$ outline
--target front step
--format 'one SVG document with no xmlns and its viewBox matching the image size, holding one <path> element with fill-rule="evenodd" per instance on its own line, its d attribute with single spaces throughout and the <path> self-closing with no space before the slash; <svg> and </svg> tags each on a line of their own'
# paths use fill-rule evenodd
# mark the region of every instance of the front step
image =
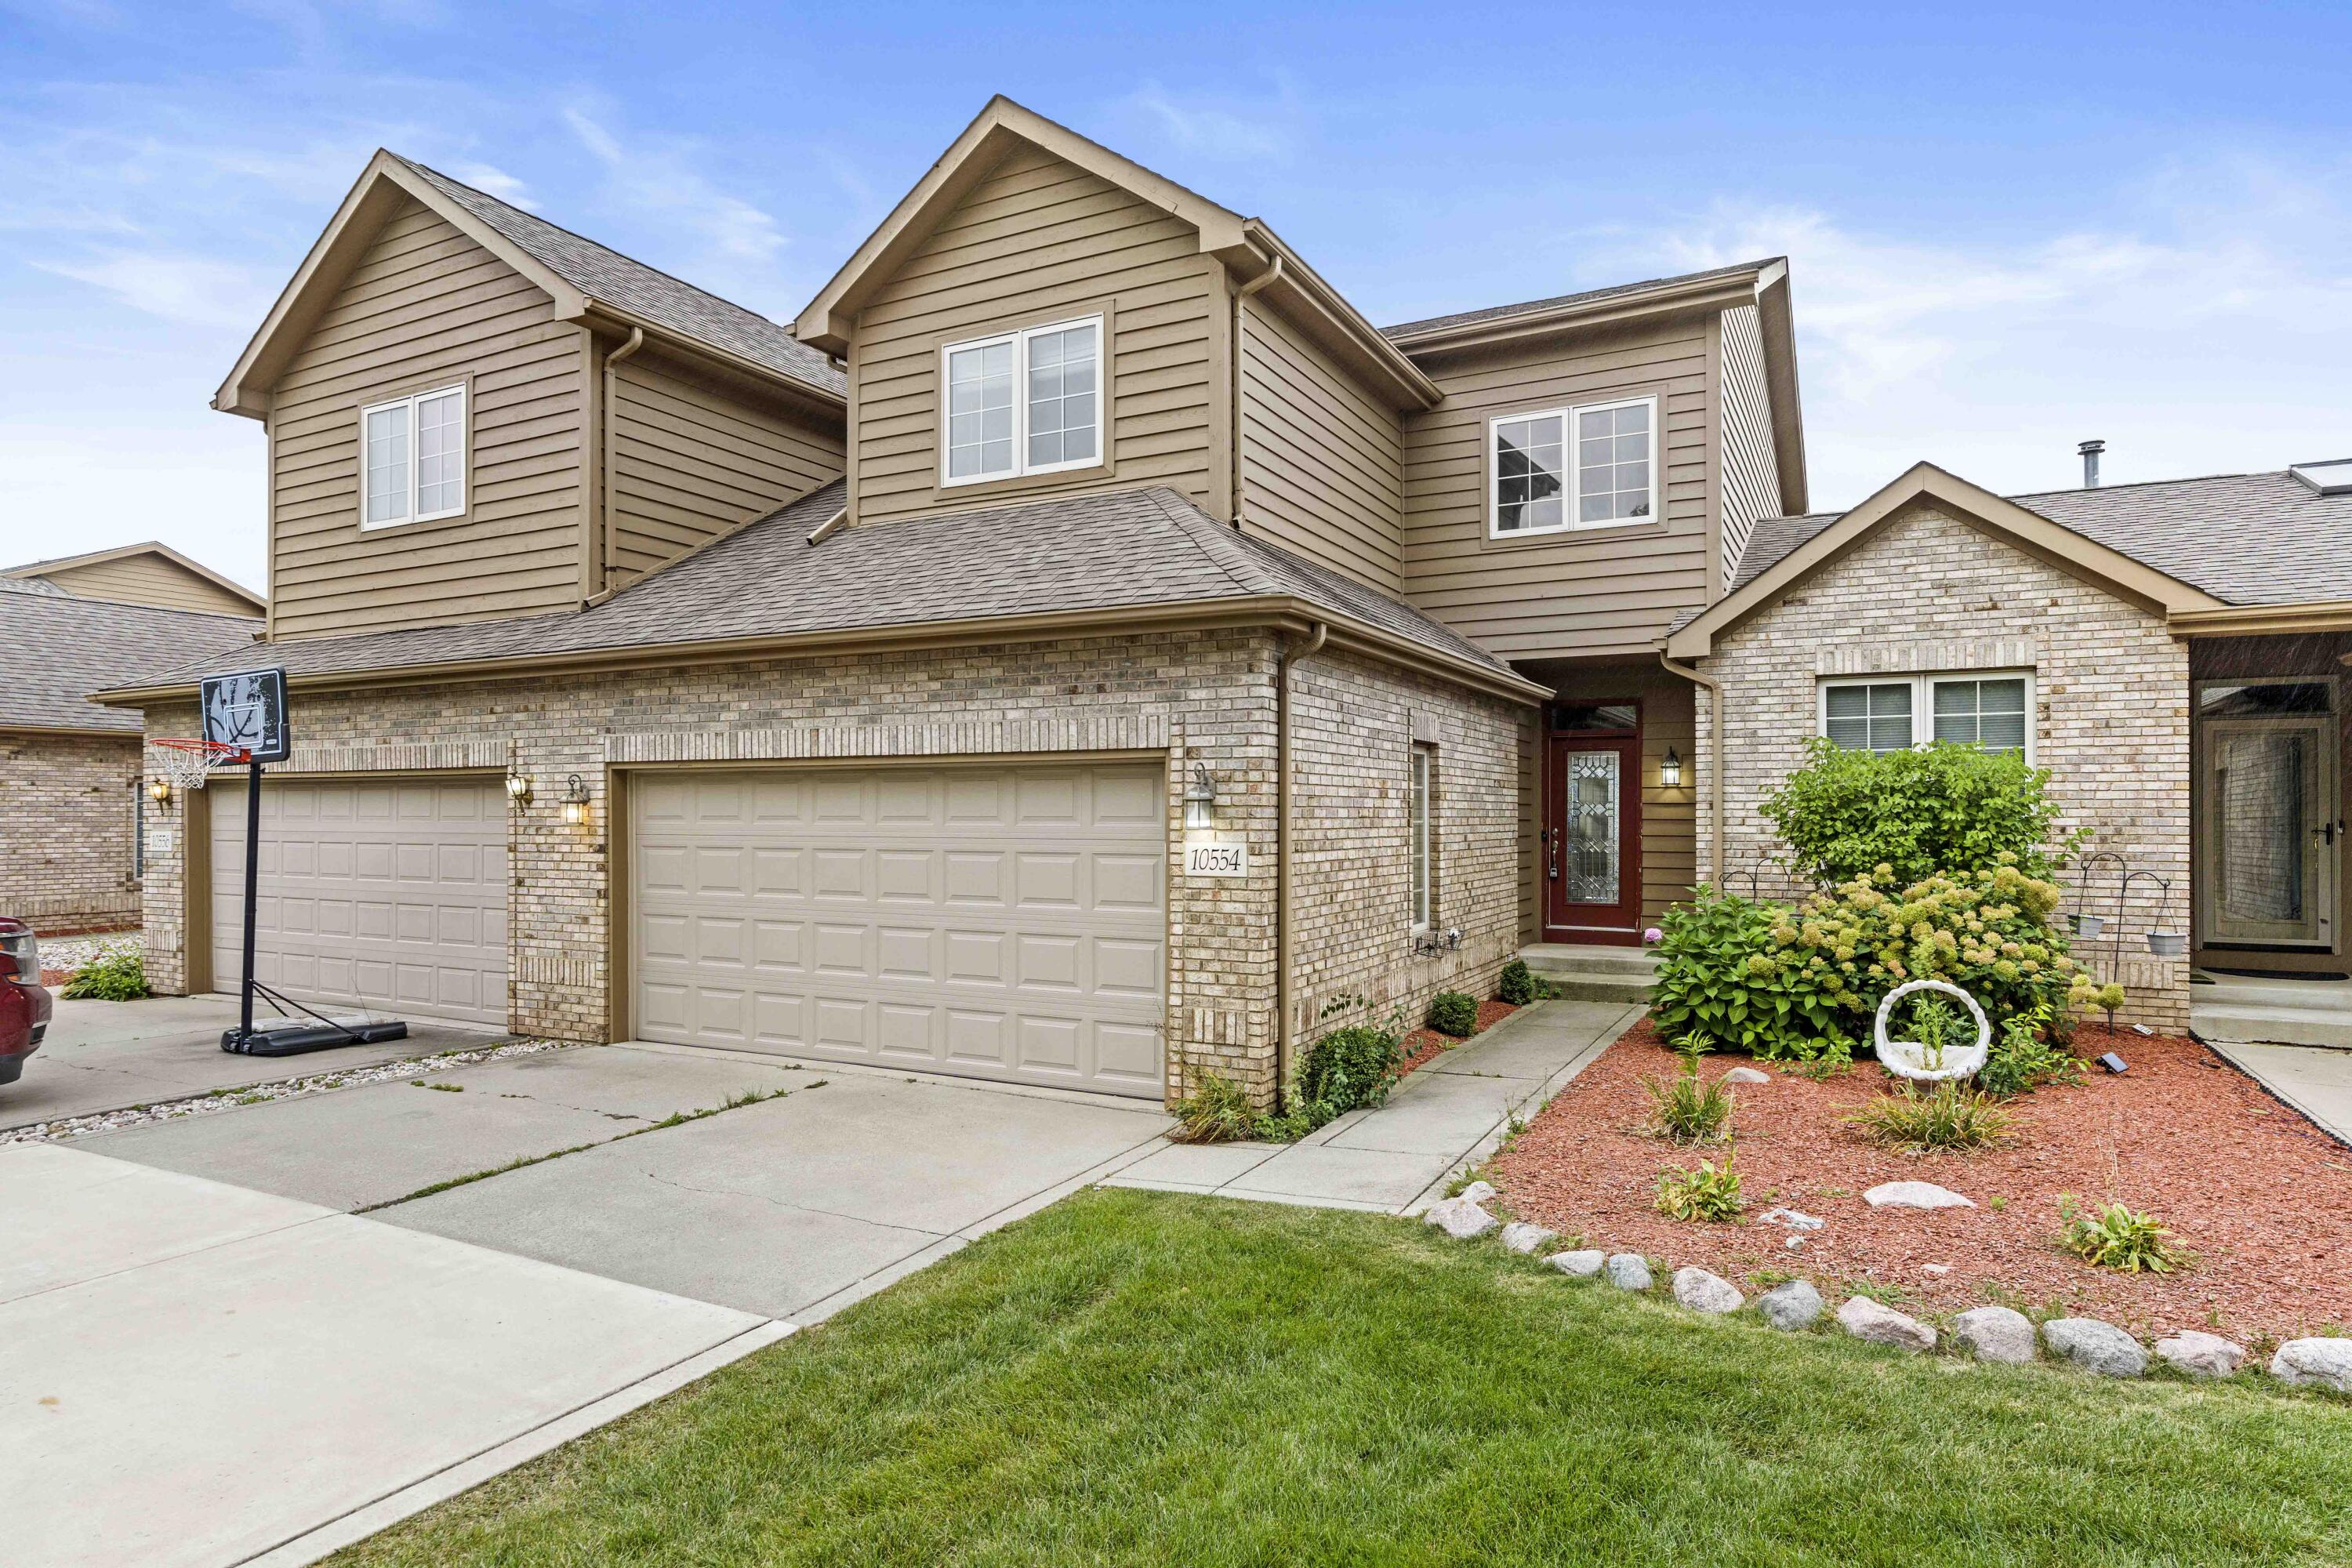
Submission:
<svg viewBox="0 0 2352 1568">
<path fill-rule="evenodd" d="M 1658 963 L 1654 953 L 1642 948 L 1558 943 L 1536 943 L 1521 948 L 1519 955 L 1534 973 L 1549 982 L 1556 994 L 1567 998 L 1634 1005 L 1646 1004 Z"/>
<path fill-rule="evenodd" d="M 2190 1033 L 2199 1039 L 2209 1041 L 2288 1044 L 2352 1050 L 2352 1014 L 2327 1009 L 2273 1006 L 2211 1006 L 2192 999 Z"/>
</svg>

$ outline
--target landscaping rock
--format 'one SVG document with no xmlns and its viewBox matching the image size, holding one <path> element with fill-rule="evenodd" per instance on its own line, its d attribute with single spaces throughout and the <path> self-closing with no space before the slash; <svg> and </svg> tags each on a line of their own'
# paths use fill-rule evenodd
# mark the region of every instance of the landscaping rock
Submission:
<svg viewBox="0 0 2352 1568">
<path fill-rule="evenodd" d="M 2290 1341 L 2281 1346 L 2270 1363 L 2271 1374 L 2292 1385 L 2315 1384 L 2352 1394 L 2352 1338 L 2319 1337 Z"/>
<path fill-rule="evenodd" d="M 2146 1371 L 2147 1353 L 2137 1342 L 2121 1329 L 2098 1320 L 2081 1318 L 2053 1319 L 2042 1325 L 2042 1340 L 2053 1352 L 2097 1375 L 2137 1378 Z"/>
<path fill-rule="evenodd" d="M 1424 1215 L 1426 1223 L 1441 1226 L 1451 1237 L 1456 1239 L 1469 1239 L 1483 1236 L 1496 1228 L 1499 1222 L 1466 1196 L 1439 1201 L 1431 1206 Z"/>
<path fill-rule="evenodd" d="M 1738 1289 L 1717 1275 L 1697 1267 L 1685 1267 L 1677 1270 L 1672 1279 L 1673 1293 L 1678 1303 L 1693 1310 L 1713 1315 L 1727 1314 L 1738 1311 L 1744 1303 L 1744 1298 Z"/>
<path fill-rule="evenodd" d="M 1559 1232 L 1526 1222 L 1514 1222 L 1504 1226 L 1501 1235 L 1502 1243 L 1510 1251 L 1523 1255 L 1534 1253 L 1547 1243 L 1557 1238 Z"/>
<path fill-rule="evenodd" d="M 1900 1181 L 1874 1186 L 1864 1194 L 1866 1202 L 1873 1206 L 1894 1206 L 1928 1210 L 1953 1207 L 1976 1207 L 1972 1200 L 1935 1184 L 1917 1181 Z"/>
<path fill-rule="evenodd" d="M 1646 1259 L 1639 1254 L 1622 1253 L 1608 1257 L 1605 1265 L 1605 1272 L 1612 1284 L 1628 1291 L 1645 1291 L 1653 1288 L 1654 1279 Z"/>
<path fill-rule="evenodd" d="M 1989 1306 L 1965 1310 L 1953 1321 L 1952 1338 L 1976 1360 L 2008 1364 L 2029 1364 L 2036 1359 L 2036 1331 L 2032 1321 L 2020 1312 L 2007 1307 Z"/>
<path fill-rule="evenodd" d="M 1745 1085 L 1768 1084 L 1770 1080 L 1769 1075 L 1753 1068 L 1742 1066 L 1734 1068 L 1723 1075 L 1722 1081 L 1728 1083 Z"/>
<path fill-rule="evenodd" d="M 1497 1189 L 1483 1179 L 1473 1182 L 1455 1196 L 1463 1201 L 1482 1205 L 1498 1195 Z"/>
<path fill-rule="evenodd" d="M 1775 1286 L 1757 1299 L 1758 1310 L 1773 1328 L 1786 1331 L 1795 1331 L 1806 1328 L 1818 1320 L 1823 1310 L 1823 1301 L 1816 1289 L 1809 1281 L 1795 1279 Z"/>
<path fill-rule="evenodd" d="M 1867 1297 L 1853 1297 L 1840 1307 L 1836 1319 L 1850 1336 L 1916 1353 L 1934 1350 L 1937 1341 L 1936 1330 Z"/>
<path fill-rule="evenodd" d="M 1775 1207 L 1759 1215 L 1759 1223 L 1783 1226 L 1793 1231 L 1810 1231 L 1822 1228 L 1826 1223 L 1825 1219 L 1787 1207 Z"/>
<path fill-rule="evenodd" d="M 2182 1372 L 2200 1377 L 2226 1377 L 2236 1373 L 2246 1353 L 2243 1348 L 2217 1335 L 2196 1331 L 2183 1331 L 2158 1341 L 2154 1350 L 2158 1357 Z"/>
<path fill-rule="evenodd" d="M 1604 1268 L 1606 1255 L 1599 1249 L 1578 1249 L 1553 1254 L 1546 1261 L 1564 1274 L 1574 1278 L 1588 1279 L 1599 1275 Z"/>
</svg>

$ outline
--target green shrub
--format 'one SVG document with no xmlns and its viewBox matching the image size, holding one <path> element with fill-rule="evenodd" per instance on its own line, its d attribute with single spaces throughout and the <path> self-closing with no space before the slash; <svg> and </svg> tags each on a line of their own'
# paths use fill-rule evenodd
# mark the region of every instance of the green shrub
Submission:
<svg viewBox="0 0 2352 1568">
<path fill-rule="evenodd" d="M 1642 1081 L 1654 1104 L 1649 1126 L 1657 1135 L 1677 1143 L 1721 1142 L 1728 1134 L 1734 1105 L 1731 1091 L 1720 1078 L 1708 1082 L 1694 1068 L 1687 1068 L 1668 1079 L 1644 1077 Z"/>
<path fill-rule="evenodd" d="M 1538 994 L 1535 976 L 1524 960 L 1514 958 L 1504 966 L 1498 982 L 1497 999 L 1515 1006 L 1524 1006 L 1537 1000 Z"/>
<path fill-rule="evenodd" d="M 142 956 L 138 951 L 121 951 L 102 956 L 79 969 L 62 989 L 64 998 L 121 1001 L 145 999 L 152 994 L 144 975 Z"/>
<path fill-rule="evenodd" d="M 1328 1032 L 1309 1047 L 1297 1079 L 1296 1100 L 1318 1127 L 1349 1110 L 1383 1102 L 1396 1079 L 1402 1043 L 1397 1032 L 1368 1022 L 1344 1026 Z"/>
<path fill-rule="evenodd" d="M 1942 873 L 1963 876 L 2008 863 L 2043 879 L 2082 839 L 2080 832 L 2061 841 L 2056 835 L 2057 810 L 2045 795 L 2049 773 L 2028 766 L 2020 753 L 1940 742 L 1924 749 L 1878 752 L 1843 749 L 1818 737 L 1811 742 L 1809 761 L 1763 802 L 1761 810 L 1790 848 L 1799 869 L 1826 885 L 1844 881 L 1884 867 L 1883 879 L 1906 885 Z"/>
<path fill-rule="evenodd" d="M 1665 1168 L 1659 1175 L 1655 1205 L 1659 1212 L 1677 1220 L 1727 1222 L 1736 1219 L 1742 1208 L 1741 1180 L 1733 1166 L 1733 1158 L 1728 1154 L 1723 1166 L 1718 1170 L 1710 1160 L 1702 1160 L 1696 1169 Z"/>
<path fill-rule="evenodd" d="M 1878 1144 L 1912 1152 L 1924 1152 L 1983 1148 L 2007 1141 L 2010 1118 L 1988 1094 L 1966 1089 L 1955 1081 L 1945 1081 L 1924 1094 L 1907 1083 L 1899 1092 L 1880 1096 L 1861 1112 L 1845 1118 Z"/>
<path fill-rule="evenodd" d="M 1987 1092 L 2004 1099 L 2024 1094 L 2050 1083 L 2077 1085 L 2083 1079 L 2083 1065 L 2063 1043 L 2051 1037 L 2056 1031 L 2052 1011 L 2044 1006 L 2005 1019 L 1990 1048 L 1986 1064 L 1977 1074 L 1977 1085 Z"/>
<path fill-rule="evenodd" d="M 2079 1209 L 2072 1194 L 2060 1195 L 2060 1210 L 2065 1227 L 2061 1239 L 2067 1249 L 2092 1265 L 2129 1272 L 2171 1272 L 2188 1264 L 2189 1255 L 2174 1243 L 2173 1233 L 2160 1226 L 2150 1214 L 2132 1212 L 2121 1203 L 2103 1205 L 2091 1213 Z"/>
<path fill-rule="evenodd" d="M 1465 993 L 1448 991 L 1439 993 L 1432 1001 L 1428 1014 L 1428 1026 L 1454 1038 L 1465 1038 L 1476 1032 L 1477 1004 L 1474 998 Z"/>
<path fill-rule="evenodd" d="M 1259 1118 L 1245 1090 L 1233 1080 L 1214 1074 L 1204 1075 L 1191 1095 L 1178 1101 L 1172 1109 L 1178 1125 L 1167 1135 L 1174 1142 L 1184 1143 L 1217 1143 L 1250 1137 Z"/>
<path fill-rule="evenodd" d="M 1803 966 L 1785 963 L 1775 933 L 1789 917 L 1785 905 L 1751 900 L 1700 888 L 1692 901 L 1673 907 L 1663 919 L 1657 974 L 1651 992 L 1654 1020 L 1661 1033 L 1673 1039 L 1696 1032 L 1725 1047 L 1769 1057 L 1783 1053 L 1793 1039 L 1835 1032 L 1838 1009 L 1828 979 Z"/>
</svg>

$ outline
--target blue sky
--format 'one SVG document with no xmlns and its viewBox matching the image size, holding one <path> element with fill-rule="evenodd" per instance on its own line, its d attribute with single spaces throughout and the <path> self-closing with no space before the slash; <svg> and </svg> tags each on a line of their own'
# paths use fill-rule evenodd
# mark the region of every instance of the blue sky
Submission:
<svg viewBox="0 0 2352 1568">
<path fill-rule="evenodd" d="M 1013 4 L 754 8 L 442 0 L 247 0 L 226 5 L 100 0 L 0 0 L 0 562 L 160 538 L 257 585 L 264 578 L 260 429 L 206 408 L 208 396 L 373 149 L 390 145 L 770 315 L 788 320 L 993 91 L 1003 91 L 1278 229 L 1378 323 L 1785 252 L 1791 260 L 1815 505 L 1850 503 L 1923 456 L 2006 492 L 2074 483 L 2077 438 L 2105 437 L 2110 482 L 2267 467 L 2352 451 L 2352 6 L 2325 5 L 2042 7 L 1726 6 L 1292 6 L 1197 3 L 1163 11 Z"/>
</svg>

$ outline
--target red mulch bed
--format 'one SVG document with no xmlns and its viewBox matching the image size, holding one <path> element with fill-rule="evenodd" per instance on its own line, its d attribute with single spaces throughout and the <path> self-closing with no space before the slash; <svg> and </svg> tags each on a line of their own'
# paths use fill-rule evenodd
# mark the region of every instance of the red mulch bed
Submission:
<svg viewBox="0 0 2352 1568">
<path fill-rule="evenodd" d="M 2191 1039 L 2122 1033 L 2111 1044 L 2131 1065 L 2120 1078 L 2091 1068 L 2083 1088 L 2050 1087 L 2009 1103 L 2014 1142 L 2000 1149 L 1912 1156 L 1879 1149 L 1842 1121 L 1891 1082 L 1871 1059 L 1824 1083 L 1772 1069 L 1770 1085 L 1734 1086 L 1733 1143 L 1748 1207 L 1739 1225 L 1673 1222 L 1654 1209 L 1658 1172 L 1723 1152 L 1669 1144 L 1641 1131 L 1652 1107 L 1640 1079 L 1675 1072 L 1679 1062 L 1645 1020 L 1630 1030 L 1562 1092 L 1496 1163 L 1495 1177 L 1516 1214 L 1612 1249 L 1638 1250 L 1678 1267 L 1696 1263 L 1739 1282 L 1764 1269 L 1802 1274 L 1827 1287 L 1865 1280 L 1896 1288 L 1894 1299 L 1911 1311 L 1952 1311 L 1992 1301 L 2103 1317 L 2146 1336 L 2191 1327 L 2257 1342 L 2352 1324 L 2352 1153 Z M 2171 1275 L 2129 1275 L 2095 1268 L 2058 1248 L 2060 1194 L 2148 1210 L 2196 1255 L 2189 1269 Z M 1871 1209 L 1860 1194 L 1874 1184 L 1905 1178 L 1935 1182 L 1975 1199 L 1976 1210 Z M 1756 1217 L 1782 1205 L 1827 1220 L 1797 1251 L 1783 1247 L 1788 1232 Z M 2094 1024 L 2077 1035 L 2078 1049 L 2109 1049 L 2104 1028 Z M 1716 1077 L 1746 1058 L 1712 1056 L 1702 1070 Z"/>
<path fill-rule="evenodd" d="M 1407 1035 L 1402 1043 L 1403 1057 L 1396 1075 L 1401 1079 L 1451 1048 L 1465 1042 L 1425 1027 Z M 1516 1005 L 1496 1000 L 1488 1000 L 1479 1003 L 1473 1037 L 1519 1010 Z"/>
</svg>

